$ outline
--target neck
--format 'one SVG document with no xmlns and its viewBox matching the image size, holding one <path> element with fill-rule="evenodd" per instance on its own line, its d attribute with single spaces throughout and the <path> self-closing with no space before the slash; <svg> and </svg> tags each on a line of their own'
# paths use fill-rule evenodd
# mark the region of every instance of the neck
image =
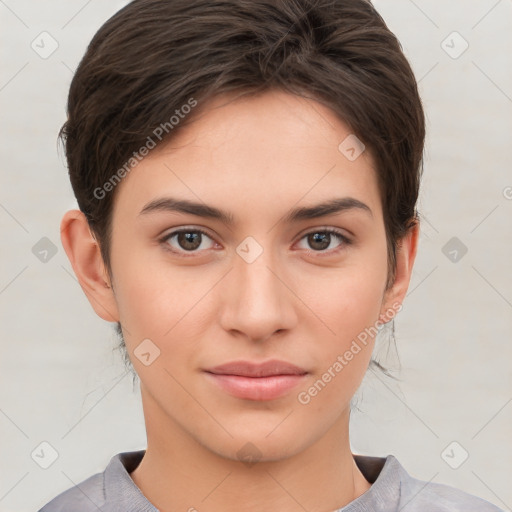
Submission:
<svg viewBox="0 0 512 512">
<path fill-rule="evenodd" d="M 143 401 L 148 443 L 146 452 L 140 464 L 130 475 L 134 482 L 150 502 L 162 512 L 170 512 L 175 510 L 221 512 L 251 512 L 255 510 L 279 510 L 283 512 L 324 512 L 336 510 L 346 505 L 368 490 L 370 486 L 356 465 L 351 452 L 348 435 L 349 423 L 349 410 L 316 443 L 289 457 L 267 460 L 264 453 L 254 464 L 224 457 L 202 445 L 168 416 L 163 414 L 149 398 L 143 396 Z"/>
</svg>

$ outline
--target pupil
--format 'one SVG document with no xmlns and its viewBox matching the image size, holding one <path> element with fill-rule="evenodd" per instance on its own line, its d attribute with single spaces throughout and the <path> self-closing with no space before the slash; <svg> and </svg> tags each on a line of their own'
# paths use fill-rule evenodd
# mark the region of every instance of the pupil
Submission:
<svg viewBox="0 0 512 512">
<path fill-rule="evenodd" d="M 320 249 L 320 250 L 325 249 L 329 246 L 330 240 L 330 234 L 328 233 L 316 233 L 309 235 L 309 239 L 310 245 L 312 242 L 313 248 Z M 321 246 L 315 246 L 318 242 Z"/>
<path fill-rule="evenodd" d="M 191 250 L 196 249 L 200 246 L 200 242 L 201 234 L 199 233 L 183 232 L 178 234 L 178 241 L 180 245 L 183 249 Z M 330 240 L 330 233 L 313 233 L 308 236 L 308 240 L 310 244 L 316 249 L 321 250 L 325 249 L 329 246 Z"/>
<path fill-rule="evenodd" d="M 187 250 L 196 249 L 200 244 L 200 233 L 183 232 L 178 234 L 178 241 L 180 245 L 183 249 L 189 249 Z M 194 243 L 198 241 L 199 239 L 199 243 Z M 195 242 L 193 241 L 195 237 Z"/>
</svg>

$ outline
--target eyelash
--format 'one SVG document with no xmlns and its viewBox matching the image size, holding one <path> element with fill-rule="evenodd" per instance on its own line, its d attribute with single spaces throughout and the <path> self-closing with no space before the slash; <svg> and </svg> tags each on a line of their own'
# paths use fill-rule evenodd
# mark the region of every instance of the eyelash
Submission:
<svg viewBox="0 0 512 512">
<path fill-rule="evenodd" d="M 170 247 L 170 246 L 167 242 L 173 237 L 181 233 L 200 233 L 211 239 L 213 238 L 204 230 L 197 228 L 184 228 L 170 232 L 158 241 L 164 246 L 164 249 L 172 253 L 181 257 L 194 257 L 194 255 L 200 251 L 178 251 Z M 324 229 L 320 228 L 304 234 L 300 239 L 301 240 L 310 235 L 318 233 L 334 235 L 342 242 L 341 247 L 329 250 L 307 250 L 308 253 L 314 253 L 320 255 L 326 254 L 331 255 L 343 250 L 344 246 L 352 245 L 352 240 L 347 237 L 337 230 L 330 228 L 326 228 Z"/>
</svg>

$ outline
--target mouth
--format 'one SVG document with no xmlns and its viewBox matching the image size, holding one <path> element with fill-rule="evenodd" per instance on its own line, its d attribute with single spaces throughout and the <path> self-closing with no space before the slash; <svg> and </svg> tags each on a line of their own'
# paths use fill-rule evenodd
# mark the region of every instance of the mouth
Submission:
<svg viewBox="0 0 512 512">
<path fill-rule="evenodd" d="M 259 401 L 276 399 L 285 395 L 302 382 L 308 373 L 305 369 L 284 361 L 273 360 L 258 364 L 245 361 L 236 361 L 224 364 L 204 371 L 209 380 L 222 390 L 238 398 Z"/>
</svg>

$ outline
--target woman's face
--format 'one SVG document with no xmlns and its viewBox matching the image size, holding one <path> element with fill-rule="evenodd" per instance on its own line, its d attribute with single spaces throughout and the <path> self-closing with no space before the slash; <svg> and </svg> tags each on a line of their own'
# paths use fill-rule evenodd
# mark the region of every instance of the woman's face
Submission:
<svg viewBox="0 0 512 512">
<path fill-rule="evenodd" d="M 245 456 L 274 461 L 306 449 L 332 429 L 347 425 L 350 401 L 367 370 L 373 346 L 376 323 L 389 321 L 398 310 L 408 282 L 410 267 L 400 285 L 386 293 L 387 263 L 386 236 L 375 171 L 368 151 L 362 151 L 346 126 L 329 110 L 319 103 L 280 92 L 268 92 L 258 97 L 242 98 L 227 104 L 217 97 L 208 110 L 164 146 L 153 151 L 128 173 L 116 189 L 111 250 L 113 297 L 110 320 L 120 320 L 129 354 L 141 381 L 148 436 L 172 430 L 182 432 L 216 454 L 235 459 Z M 278 366 L 270 368 L 282 376 L 266 377 L 240 377 L 240 366 L 212 374 L 213 368 L 233 362 L 261 363 L 276 359 L 300 368 L 297 376 Z M 183 209 L 171 209 L 171 199 L 199 205 Z M 308 209 L 337 201 L 339 208 L 321 210 L 308 214 Z M 147 207 L 158 200 L 161 208 Z"/>
</svg>

